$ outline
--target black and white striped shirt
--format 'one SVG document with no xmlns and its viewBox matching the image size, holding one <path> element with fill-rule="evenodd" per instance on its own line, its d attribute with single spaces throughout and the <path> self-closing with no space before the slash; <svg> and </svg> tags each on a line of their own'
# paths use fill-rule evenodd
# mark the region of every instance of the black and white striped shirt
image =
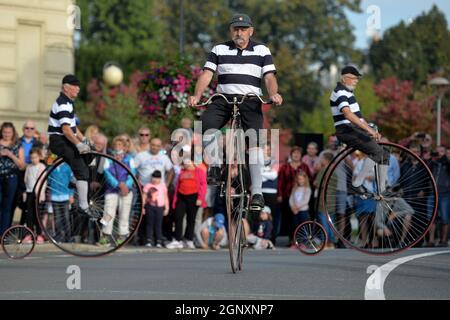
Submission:
<svg viewBox="0 0 450 320">
<path fill-rule="evenodd" d="M 74 133 L 76 133 L 76 117 L 74 111 L 74 104 L 72 100 L 68 98 L 65 94 L 61 93 L 60 95 L 52 106 L 48 123 L 48 135 L 63 135 L 62 129 L 62 125 L 68 124 Z"/>
<path fill-rule="evenodd" d="M 236 47 L 233 41 L 230 41 L 214 46 L 207 59 L 204 68 L 213 72 L 217 72 L 218 76 L 218 81 L 217 92 L 224 94 L 238 94 L 243 95 L 249 93 L 253 93 L 257 95 L 262 95 L 261 84 L 262 86 L 262 78 L 269 73 L 276 73 L 276 69 L 273 63 L 272 56 L 269 48 L 262 44 L 257 43 L 250 40 L 248 46 L 243 50 Z"/>
<path fill-rule="evenodd" d="M 343 107 L 349 107 L 352 112 L 362 120 L 362 116 L 359 105 L 352 91 L 345 86 L 339 82 L 336 87 L 331 94 L 330 99 L 330 105 L 334 122 L 335 127 L 344 124 L 350 124 L 351 122 L 346 119 L 342 111 Z"/>
</svg>

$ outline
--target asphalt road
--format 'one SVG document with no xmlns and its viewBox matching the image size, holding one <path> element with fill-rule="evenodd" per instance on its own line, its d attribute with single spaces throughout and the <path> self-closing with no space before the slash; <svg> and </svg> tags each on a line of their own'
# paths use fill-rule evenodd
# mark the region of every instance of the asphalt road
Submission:
<svg viewBox="0 0 450 320">
<path fill-rule="evenodd" d="M 425 253 L 446 252 L 439 254 L 418 258 L 399 265 L 389 273 L 381 289 L 387 299 L 450 299 L 450 249 L 411 249 L 406 252 L 391 256 L 371 256 L 352 250 L 344 249 L 325 251 L 317 256 L 306 256 L 293 249 L 283 249 L 259 251 L 249 250 L 245 254 L 244 271 L 235 275 L 230 270 L 228 251 L 174 251 L 162 250 L 158 252 L 144 249 L 139 250 L 126 248 L 108 257 L 86 259 L 69 256 L 58 251 L 48 252 L 33 252 L 31 256 L 23 260 L 9 260 L 0 252 L 0 299 L 129 299 L 200 300 L 269 299 L 273 300 L 310 299 L 364 299 L 367 292 L 367 279 L 375 269 L 393 260 Z M 371 284 L 370 289 L 380 290 L 379 286 Z"/>
</svg>

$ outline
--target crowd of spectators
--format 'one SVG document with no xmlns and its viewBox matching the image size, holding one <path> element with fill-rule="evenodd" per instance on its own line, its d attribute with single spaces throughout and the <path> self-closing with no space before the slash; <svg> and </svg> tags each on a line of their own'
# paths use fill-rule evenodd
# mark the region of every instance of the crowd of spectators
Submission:
<svg viewBox="0 0 450 320">
<path fill-rule="evenodd" d="M 124 134 L 109 139 L 95 126 L 91 126 L 85 131 L 85 135 L 95 146 L 96 151 L 113 155 L 125 164 L 137 177 L 143 189 L 145 216 L 133 243 L 141 246 L 174 249 L 190 248 L 217 249 L 227 246 L 227 230 L 226 215 L 219 187 L 208 186 L 206 182 L 207 167 L 204 163 L 196 164 L 186 156 L 181 163 L 175 163 L 172 158 L 173 144 L 153 136 L 148 127 L 138 128 L 135 138 Z M 263 190 L 266 206 L 259 215 L 250 215 L 245 224 L 249 244 L 256 249 L 274 249 L 281 236 L 288 236 L 288 246 L 293 246 L 293 232 L 301 222 L 316 218 L 326 228 L 329 238 L 327 249 L 340 246 L 326 220 L 325 209 L 316 205 L 318 198 L 318 186 L 326 168 L 338 151 L 339 145 L 335 136 L 331 136 L 324 150 L 319 154 L 318 144 L 312 142 L 307 145 L 306 154 L 300 146 L 293 146 L 287 159 L 276 159 L 272 157 L 270 148 L 266 148 L 263 172 Z M 48 136 L 44 133 L 39 133 L 32 121 L 25 121 L 21 138 L 12 123 L 4 122 L 0 129 L 0 235 L 11 225 L 16 207 L 22 213 L 19 222 L 35 229 L 38 245 L 46 241 L 33 210 L 35 201 L 44 202 L 46 199 L 35 199 L 33 189 L 40 174 L 45 168 L 42 160 L 47 158 L 46 165 L 50 164 L 52 158 L 48 148 Z M 433 173 L 438 189 L 439 196 L 438 217 L 423 245 L 430 246 L 447 246 L 450 217 L 450 150 L 442 146 L 432 149 L 431 135 L 417 133 L 401 142 L 419 155 L 427 164 Z M 111 186 L 106 189 L 102 236 L 98 244 L 107 244 L 107 237 L 112 231 L 109 221 L 118 217 L 121 234 L 125 237 L 128 233 L 128 214 L 132 200 L 130 185 L 119 180 L 121 173 L 116 170 L 108 170 L 108 163 L 105 163 L 105 174 Z M 66 213 L 57 216 L 67 217 L 68 207 L 73 201 L 73 189 L 67 188 L 52 195 L 53 210 Z M 69 186 L 72 173 L 68 166 L 62 166 L 52 173 L 57 181 L 66 181 Z M 345 194 L 345 186 L 336 185 L 336 210 L 345 211 L 345 206 L 340 208 L 339 191 Z M 192 121 L 186 117 L 179 125 L 192 137 Z M 356 171 L 363 163 L 365 156 L 356 152 L 352 163 Z M 371 208 L 366 201 L 356 205 L 363 213 Z M 48 214 L 39 217 L 44 226 L 48 219 Z M 67 226 L 69 221 L 56 221 L 56 223 Z M 397 203 L 399 207 L 408 211 L 404 203 Z M 68 241 L 62 232 L 59 241 Z"/>
</svg>

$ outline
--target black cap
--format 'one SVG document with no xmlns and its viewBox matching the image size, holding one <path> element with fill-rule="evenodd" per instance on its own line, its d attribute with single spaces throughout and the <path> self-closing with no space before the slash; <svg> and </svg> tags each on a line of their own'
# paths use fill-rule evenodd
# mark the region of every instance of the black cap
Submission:
<svg viewBox="0 0 450 320">
<path fill-rule="evenodd" d="M 157 170 L 156 170 L 152 173 L 152 177 L 157 178 L 161 178 L 162 176 L 161 171 Z"/>
<path fill-rule="evenodd" d="M 249 16 L 245 14 L 235 14 L 232 18 L 229 25 L 231 27 L 252 27 L 253 25 L 251 20 Z"/>
<path fill-rule="evenodd" d="M 80 86 L 80 81 L 73 75 L 70 74 L 63 77 L 62 84 L 69 84 L 71 85 Z"/>
<path fill-rule="evenodd" d="M 343 68 L 341 72 L 341 75 L 347 74 L 351 74 L 357 76 L 357 77 L 361 77 L 362 75 L 357 69 L 356 67 L 352 66 L 347 66 Z"/>
</svg>

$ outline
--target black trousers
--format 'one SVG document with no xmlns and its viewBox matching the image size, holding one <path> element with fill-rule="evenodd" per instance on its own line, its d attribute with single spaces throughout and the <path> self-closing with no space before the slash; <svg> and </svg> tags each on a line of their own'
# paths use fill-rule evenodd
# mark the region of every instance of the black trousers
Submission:
<svg viewBox="0 0 450 320">
<path fill-rule="evenodd" d="M 285 199 L 283 199 L 281 205 L 280 203 L 281 219 L 280 231 L 279 235 L 282 236 L 288 235 L 289 237 L 289 241 L 291 241 L 293 236 L 292 234 L 294 230 L 292 226 L 292 218 L 293 214 L 290 207 L 289 202 L 289 198 Z"/>
<path fill-rule="evenodd" d="M 63 242 L 67 242 L 71 241 L 72 233 L 72 228 L 70 216 L 69 205 L 69 201 L 65 201 L 61 202 L 52 201 L 53 212 L 54 214 L 57 233 L 55 236 L 55 240 Z"/>
<path fill-rule="evenodd" d="M 145 214 L 146 230 L 146 235 L 147 241 L 153 242 L 154 240 L 158 241 L 162 241 L 162 225 L 164 213 L 164 207 L 159 207 L 153 206 L 146 204 L 145 207 L 146 216 Z"/>
<path fill-rule="evenodd" d="M 382 164 L 389 165 L 389 152 L 382 147 L 372 138 L 369 135 L 366 131 L 352 124 L 348 125 L 344 124 L 336 127 L 336 137 L 342 142 L 368 155 L 368 157 L 377 163 Z"/>
<path fill-rule="evenodd" d="M 73 172 L 76 179 L 82 181 L 89 181 L 89 170 L 87 165 L 85 161 L 74 144 L 71 143 L 66 137 L 57 135 L 50 135 L 50 143 L 49 148 L 52 152 L 58 156 L 63 158 L 65 162 L 69 165 Z"/>
<path fill-rule="evenodd" d="M 275 193 L 263 193 L 265 204 L 267 206 L 271 209 L 271 212 L 273 227 L 272 235 L 270 239 L 273 243 L 275 241 L 280 231 L 281 217 L 281 213 L 279 208 L 279 204 L 277 202 L 277 194 Z"/>
<path fill-rule="evenodd" d="M 32 192 L 27 192 L 26 195 L 26 203 L 25 220 L 27 227 L 31 229 L 32 230 L 36 230 L 36 235 L 41 235 L 42 232 L 38 220 L 36 213 L 35 206 L 35 200 L 36 198 L 34 193 Z M 42 204 L 43 207 L 46 204 Z"/>
<path fill-rule="evenodd" d="M 209 129 L 220 129 L 224 127 L 231 118 L 233 110 L 233 106 L 226 103 L 224 99 L 220 97 L 216 97 L 201 116 L 203 134 Z M 249 129 L 255 129 L 257 134 L 257 138 L 259 138 L 258 130 L 263 128 L 263 116 L 261 106 L 259 99 L 252 98 L 247 100 L 239 106 L 241 116 L 242 126 L 245 131 Z M 231 96 L 226 95 L 228 100 L 232 100 Z M 238 101 L 242 98 L 238 97 Z"/>
<path fill-rule="evenodd" d="M 185 235 L 184 239 L 192 241 L 193 240 L 195 224 L 195 220 L 198 207 L 196 204 L 196 200 L 198 199 L 198 193 L 187 195 L 185 195 L 178 193 L 177 197 L 177 201 L 175 211 L 175 238 L 177 241 L 181 241 L 182 237 L 183 219 L 185 214 L 187 214 L 187 221 Z"/>
</svg>

